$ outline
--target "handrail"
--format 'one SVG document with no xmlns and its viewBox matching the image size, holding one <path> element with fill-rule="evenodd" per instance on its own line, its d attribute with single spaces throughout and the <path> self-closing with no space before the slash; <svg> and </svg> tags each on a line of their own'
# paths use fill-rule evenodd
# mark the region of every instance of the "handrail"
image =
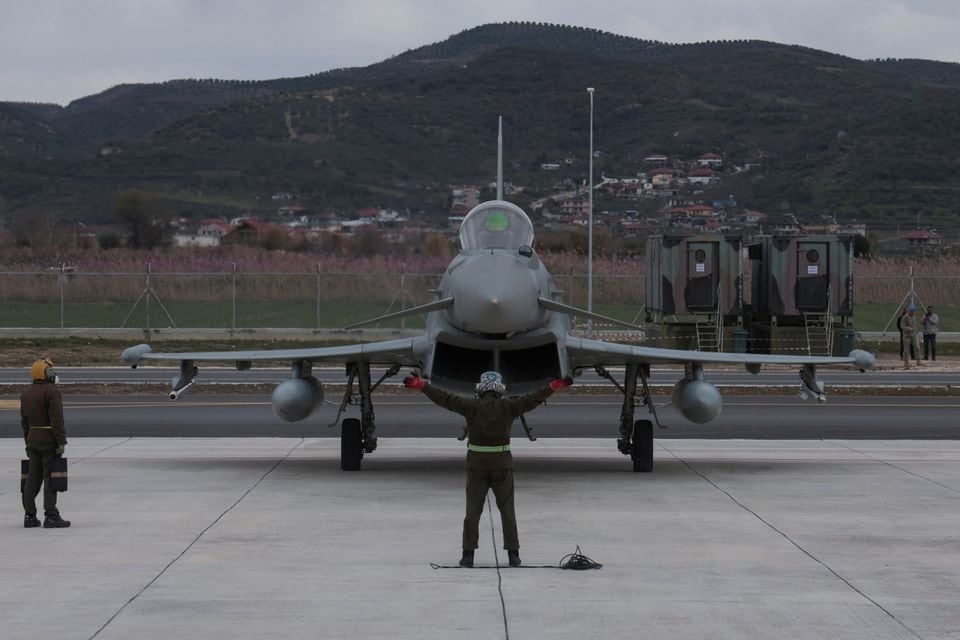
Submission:
<svg viewBox="0 0 960 640">
<path fill-rule="evenodd" d="M 722 284 L 718 284 L 717 293 L 716 316 L 715 327 L 717 338 L 716 342 L 717 346 L 717 352 L 723 352 L 723 317 L 722 294 Z"/>
<path fill-rule="evenodd" d="M 827 289 L 827 305 L 824 318 L 826 339 L 827 343 L 827 356 L 833 356 L 833 334 L 832 301 L 832 283 L 829 283 Z"/>
</svg>

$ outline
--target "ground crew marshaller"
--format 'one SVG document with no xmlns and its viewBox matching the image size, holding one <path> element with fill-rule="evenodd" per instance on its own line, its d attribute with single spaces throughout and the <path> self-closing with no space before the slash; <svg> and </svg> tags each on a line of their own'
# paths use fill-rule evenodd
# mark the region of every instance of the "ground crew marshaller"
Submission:
<svg viewBox="0 0 960 640">
<path fill-rule="evenodd" d="M 466 418 L 466 434 L 468 438 L 468 450 L 466 458 L 466 514 L 463 526 L 461 567 L 472 567 L 479 536 L 479 524 L 488 490 L 493 490 L 502 521 L 504 548 L 508 554 L 509 565 L 515 567 L 521 565 L 514 501 L 513 462 L 510 447 L 510 433 L 513 422 L 518 416 L 533 409 L 558 389 L 570 386 L 572 378 L 557 379 L 527 395 L 511 398 L 504 398 L 505 388 L 502 377 L 498 372 L 489 371 L 482 374 L 474 398 L 451 393 L 437 388 L 415 374 L 404 379 L 405 387 L 422 390 L 433 402 Z"/>
<path fill-rule="evenodd" d="M 62 519 L 56 506 L 57 494 L 50 486 L 50 463 L 54 458 L 63 454 L 67 443 L 63 414 L 61 394 L 55 385 L 57 379 L 50 359 L 43 357 L 34 362 L 31 368 L 32 384 L 21 393 L 21 421 L 29 464 L 29 470 L 22 497 L 25 514 L 24 528 L 40 527 L 35 500 L 43 484 L 44 528 L 62 528 L 70 526 L 70 522 Z"/>
</svg>

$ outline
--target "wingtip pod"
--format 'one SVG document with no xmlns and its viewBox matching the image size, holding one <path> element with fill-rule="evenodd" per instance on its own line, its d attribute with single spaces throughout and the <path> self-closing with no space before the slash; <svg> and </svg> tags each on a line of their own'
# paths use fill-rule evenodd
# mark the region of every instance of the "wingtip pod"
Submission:
<svg viewBox="0 0 960 640">
<path fill-rule="evenodd" d="M 143 356 L 152 350 L 148 344 L 140 344 L 124 350 L 121 355 L 122 362 L 129 367 L 136 368 Z"/>
<path fill-rule="evenodd" d="M 862 371 L 873 369 L 877 360 L 874 355 L 868 351 L 856 349 L 850 352 L 849 356 L 854 359 L 855 366 Z"/>
</svg>

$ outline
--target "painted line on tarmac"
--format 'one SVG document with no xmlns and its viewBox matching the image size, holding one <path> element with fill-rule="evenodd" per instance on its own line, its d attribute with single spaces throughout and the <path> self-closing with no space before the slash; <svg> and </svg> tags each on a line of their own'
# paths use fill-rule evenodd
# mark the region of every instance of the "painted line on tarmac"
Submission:
<svg viewBox="0 0 960 640">
<path fill-rule="evenodd" d="M 74 409 L 95 409 L 118 408 L 141 408 L 172 407 L 176 406 L 183 407 L 197 407 L 220 406 L 228 407 L 235 406 L 269 406 L 270 402 L 213 402 L 205 403 L 201 402 L 185 403 L 175 403 L 171 401 L 166 402 L 146 403 L 129 403 L 117 402 L 113 403 L 79 404 L 65 403 L 65 408 Z"/>
</svg>

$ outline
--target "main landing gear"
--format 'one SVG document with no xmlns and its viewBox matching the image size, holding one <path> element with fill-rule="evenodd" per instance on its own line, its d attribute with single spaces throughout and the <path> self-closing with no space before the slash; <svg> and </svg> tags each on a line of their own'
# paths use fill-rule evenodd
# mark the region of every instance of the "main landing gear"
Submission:
<svg viewBox="0 0 960 640">
<path fill-rule="evenodd" d="M 647 406 L 656 421 L 656 414 L 647 381 L 650 373 L 649 365 L 633 363 L 626 365 L 624 384 L 620 385 L 607 370 L 600 366 L 595 367 L 597 374 L 613 383 L 624 396 L 620 419 L 619 437 L 617 445 L 620 452 L 631 457 L 634 472 L 651 472 L 653 468 L 653 420 L 634 420 L 639 378 L 642 383 L 642 404 Z"/>
<path fill-rule="evenodd" d="M 360 404 L 361 418 L 344 418 L 341 424 L 341 469 L 349 471 L 360 470 L 364 453 L 371 453 L 377 448 L 375 417 L 371 394 L 383 381 L 399 372 L 401 366 L 395 365 L 388 369 L 376 383 L 371 386 L 370 364 L 366 362 L 352 362 L 347 364 L 348 383 L 337 416 L 337 420 L 349 404 Z M 355 397 L 353 385 L 357 380 L 358 392 Z M 336 421 L 329 426 L 336 425 Z"/>
</svg>

